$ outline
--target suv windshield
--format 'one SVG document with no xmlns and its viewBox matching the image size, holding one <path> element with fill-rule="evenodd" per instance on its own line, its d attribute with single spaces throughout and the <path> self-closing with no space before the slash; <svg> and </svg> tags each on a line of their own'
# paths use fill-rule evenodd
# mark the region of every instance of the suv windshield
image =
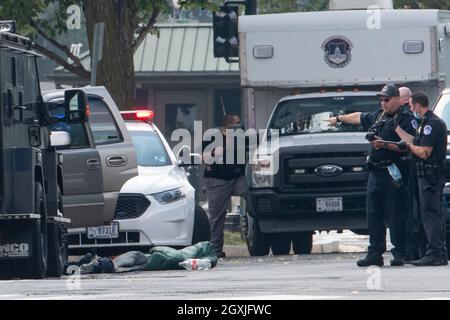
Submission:
<svg viewBox="0 0 450 320">
<path fill-rule="evenodd" d="M 161 140 L 156 132 L 146 131 L 140 131 L 130 130 L 131 137 L 134 144 L 136 148 L 138 165 L 143 167 L 162 166 L 173 165 L 167 153 Z"/>
<path fill-rule="evenodd" d="M 282 102 L 278 105 L 269 125 L 269 129 L 280 129 L 280 136 L 286 135 L 301 134 L 331 133 L 336 132 L 357 132 L 361 131 L 361 127 L 357 125 L 339 124 L 336 126 L 329 126 L 326 119 L 340 115 L 348 114 L 354 112 L 373 112 L 379 108 L 379 101 L 377 96 L 337 96 L 333 97 L 313 98 L 289 100 Z"/>
<path fill-rule="evenodd" d="M 449 132 L 450 128 L 450 93 L 446 93 L 448 94 L 443 94 L 438 101 L 433 111 L 438 116 L 445 122 Z"/>
</svg>

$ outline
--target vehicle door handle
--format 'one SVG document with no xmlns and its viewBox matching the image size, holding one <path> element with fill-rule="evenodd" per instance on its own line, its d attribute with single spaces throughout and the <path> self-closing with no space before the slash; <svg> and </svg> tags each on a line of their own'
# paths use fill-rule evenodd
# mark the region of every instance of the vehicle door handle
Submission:
<svg viewBox="0 0 450 320">
<path fill-rule="evenodd" d="M 108 166 L 113 167 L 125 166 L 128 162 L 127 157 L 125 156 L 109 156 L 111 157 L 107 157 L 107 161 L 106 161 Z"/>
<path fill-rule="evenodd" d="M 91 159 L 87 160 L 87 165 L 88 169 L 92 170 L 96 170 L 100 168 L 101 166 L 101 162 L 97 159 Z"/>
</svg>

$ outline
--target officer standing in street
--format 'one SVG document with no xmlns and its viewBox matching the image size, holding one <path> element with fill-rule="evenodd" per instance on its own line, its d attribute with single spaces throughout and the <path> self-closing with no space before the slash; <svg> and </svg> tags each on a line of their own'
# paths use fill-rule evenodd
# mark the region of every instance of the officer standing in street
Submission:
<svg viewBox="0 0 450 320">
<path fill-rule="evenodd" d="M 407 142 L 408 150 L 415 156 L 417 163 L 418 188 L 420 201 L 422 223 L 425 233 L 427 241 L 427 245 L 425 255 L 419 260 L 410 262 L 416 266 L 433 266 L 448 265 L 448 260 L 446 242 L 446 231 L 445 218 L 443 213 L 442 200 L 443 189 L 445 184 L 445 163 L 447 143 L 447 128 L 445 122 L 433 113 L 429 108 L 428 98 L 424 92 L 416 92 L 411 97 L 410 104 L 413 111 L 421 120 L 413 143 Z"/>
<path fill-rule="evenodd" d="M 393 131 L 398 125 L 412 136 L 415 131 L 412 125 L 414 118 L 409 111 L 401 107 L 399 88 L 394 84 L 387 84 L 379 94 L 381 105 L 381 109 L 368 113 L 357 112 L 328 119 L 330 126 L 340 122 L 351 124 L 360 124 L 364 130 L 369 131 L 366 137 L 370 142 L 368 163 L 369 177 L 367 194 L 368 214 L 369 238 L 370 243 L 367 256 L 363 259 L 357 261 L 357 266 L 364 267 L 373 265 L 384 266 L 382 254 L 386 251 L 386 221 L 390 220 L 391 241 L 394 247 L 391 251 L 394 257 L 390 262 L 392 266 L 404 266 L 406 250 L 406 218 L 404 211 L 392 213 L 400 215 L 394 219 L 391 218 L 392 209 L 397 207 L 396 201 L 400 201 L 395 195 L 397 190 L 402 184 L 399 173 L 402 151 L 396 144 L 389 144 L 383 141 L 401 141 L 400 137 Z"/>
<path fill-rule="evenodd" d="M 224 229 L 228 206 L 231 196 L 242 196 L 245 190 L 245 182 L 244 177 L 245 167 L 245 163 L 239 163 L 238 159 L 239 147 L 235 138 L 232 134 L 234 128 L 241 125 L 240 117 L 236 114 L 226 114 L 224 117 L 224 125 L 221 130 L 222 140 L 216 148 L 208 152 L 204 149 L 210 144 L 206 140 L 203 144 L 203 159 L 207 165 L 204 172 L 205 191 L 208 202 L 209 216 L 211 235 L 211 242 L 218 258 L 225 258 L 225 252 L 223 251 L 224 241 Z M 230 164 L 227 154 L 235 155 Z M 212 161 L 213 157 L 220 161 Z"/>
<path fill-rule="evenodd" d="M 402 186 L 398 188 L 396 197 L 398 198 L 397 204 L 398 206 L 392 217 L 394 219 L 402 216 L 406 216 L 406 243 L 407 241 L 405 262 L 408 262 L 416 260 L 423 256 L 426 243 L 425 236 L 423 230 L 422 223 L 420 219 L 420 209 L 418 199 L 417 182 L 415 162 L 412 155 L 409 153 L 402 154 L 401 169 L 402 173 L 405 178 Z M 412 93 L 410 89 L 406 87 L 399 88 L 400 96 L 400 102 L 405 110 L 409 110 L 413 114 L 412 110 L 410 110 L 410 100 Z M 406 138 L 399 134 L 401 139 L 407 141 L 413 141 L 414 137 L 412 136 Z M 412 124 L 414 129 L 418 128 L 419 119 L 415 119 Z M 400 211 L 400 214 L 395 213 Z"/>
</svg>

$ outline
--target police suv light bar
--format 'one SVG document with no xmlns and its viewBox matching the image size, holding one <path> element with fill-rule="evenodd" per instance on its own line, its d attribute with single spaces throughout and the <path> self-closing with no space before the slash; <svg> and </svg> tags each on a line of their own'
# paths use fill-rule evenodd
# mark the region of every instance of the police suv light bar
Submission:
<svg viewBox="0 0 450 320">
<path fill-rule="evenodd" d="M 123 119 L 126 120 L 145 121 L 151 121 L 154 117 L 154 112 L 151 110 L 135 110 L 131 111 L 122 111 L 121 114 Z"/>
<path fill-rule="evenodd" d="M 2 21 L 0 19 L 0 32 L 16 33 L 16 22 L 12 20 Z"/>
</svg>

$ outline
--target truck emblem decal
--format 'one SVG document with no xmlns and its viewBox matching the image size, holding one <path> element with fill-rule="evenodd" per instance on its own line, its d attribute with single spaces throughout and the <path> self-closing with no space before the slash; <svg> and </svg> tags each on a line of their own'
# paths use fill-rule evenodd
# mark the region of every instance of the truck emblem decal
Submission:
<svg viewBox="0 0 450 320">
<path fill-rule="evenodd" d="M 350 63 L 351 59 L 351 52 L 353 45 L 351 41 L 345 37 L 341 36 L 332 36 L 325 40 L 322 45 L 322 49 L 325 53 L 325 60 L 328 65 L 333 68 L 342 68 L 346 66 Z"/>
<path fill-rule="evenodd" d="M 344 170 L 340 167 L 335 165 L 322 165 L 318 167 L 314 170 L 314 171 L 316 175 L 324 177 L 328 177 L 339 176 L 343 171 Z"/>
</svg>

